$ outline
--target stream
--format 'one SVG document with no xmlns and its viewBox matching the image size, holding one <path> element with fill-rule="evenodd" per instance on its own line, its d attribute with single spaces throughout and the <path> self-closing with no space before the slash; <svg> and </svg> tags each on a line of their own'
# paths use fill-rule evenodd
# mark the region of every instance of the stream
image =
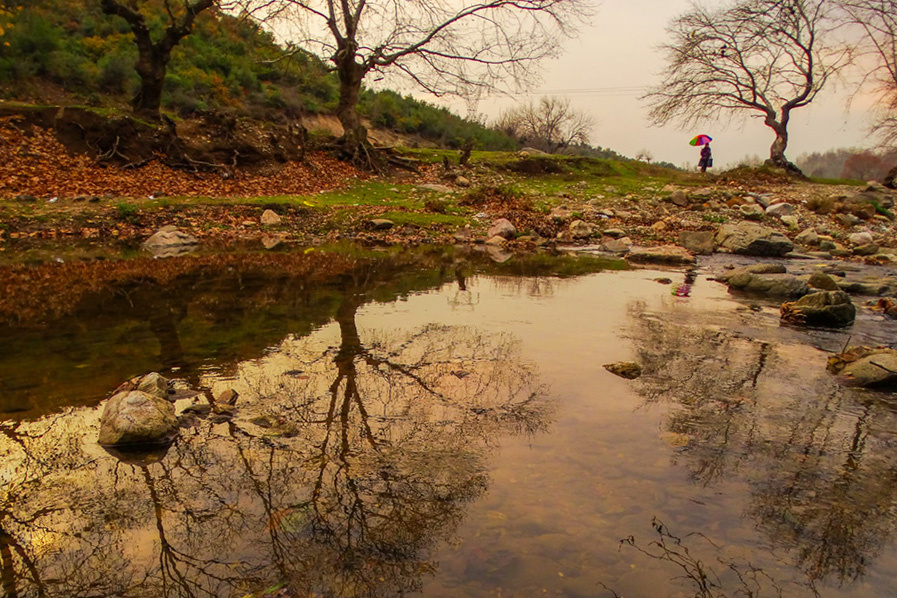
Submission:
<svg viewBox="0 0 897 598">
<path fill-rule="evenodd" d="M 422 596 L 452 598 L 768 596 L 883 597 L 897 593 L 897 394 L 842 386 L 825 368 L 827 356 L 850 344 L 888 344 L 897 339 L 897 322 L 862 309 L 853 327 L 838 331 L 781 326 L 777 302 L 732 294 L 700 268 L 688 297 L 670 294 L 686 272 L 631 268 L 623 262 L 589 256 L 535 254 L 496 261 L 483 252 L 449 247 L 371 250 L 340 246 L 329 249 L 223 253 L 155 260 L 137 255 L 31 255 L 17 262 L 6 251 L 0 274 L 9 283 L 0 304 L 0 573 L 3 597 L 170 597 L 273 598 Z M 168 449 L 140 455 L 112 454 L 95 443 L 104 402 L 120 383 L 153 371 L 215 399 L 231 389 L 239 397 L 226 418 L 200 409 L 182 416 L 180 436 Z M 619 360 L 640 363 L 643 375 L 633 381 L 613 375 L 602 366 Z"/>
</svg>

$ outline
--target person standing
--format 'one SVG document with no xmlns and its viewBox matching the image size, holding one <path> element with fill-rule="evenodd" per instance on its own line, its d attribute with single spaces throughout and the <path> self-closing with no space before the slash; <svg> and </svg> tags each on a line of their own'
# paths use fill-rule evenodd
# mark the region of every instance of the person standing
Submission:
<svg viewBox="0 0 897 598">
<path fill-rule="evenodd" d="M 711 168 L 713 163 L 711 150 L 709 142 L 703 146 L 700 153 L 701 158 L 700 158 L 698 166 L 703 174 L 709 166 Z"/>
</svg>

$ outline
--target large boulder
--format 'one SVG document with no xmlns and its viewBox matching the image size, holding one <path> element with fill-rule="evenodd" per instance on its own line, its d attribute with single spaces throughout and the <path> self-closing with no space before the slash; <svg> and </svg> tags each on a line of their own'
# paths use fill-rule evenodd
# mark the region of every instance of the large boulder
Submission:
<svg viewBox="0 0 897 598">
<path fill-rule="evenodd" d="M 117 393 L 107 403 L 101 417 L 98 441 L 99 445 L 123 448 L 130 447 L 142 447 L 150 445 L 165 445 L 170 443 L 177 437 L 179 426 L 173 403 L 138 389 Z"/>
<path fill-rule="evenodd" d="M 805 296 L 809 290 L 806 279 L 790 274 L 765 274 L 748 272 L 744 271 L 730 277 L 725 281 L 730 288 L 746 292 L 760 294 L 768 296 L 793 298 Z"/>
<path fill-rule="evenodd" d="M 515 226 L 508 220 L 504 218 L 502 218 L 493 222 L 492 226 L 487 233 L 487 237 L 492 237 L 499 236 L 509 240 L 515 238 L 517 231 Z"/>
<path fill-rule="evenodd" d="M 721 226 L 715 237 L 715 241 L 718 246 L 737 254 L 764 256 L 782 256 L 792 251 L 794 247 L 792 242 L 782 234 L 769 228 L 750 222 L 742 222 L 737 224 L 726 224 Z"/>
<path fill-rule="evenodd" d="M 680 245 L 689 251 L 695 254 L 706 255 L 711 255 L 714 251 L 715 247 L 714 242 L 714 233 L 707 231 L 681 231 L 678 237 L 678 241 Z"/>
<path fill-rule="evenodd" d="M 897 355 L 890 353 L 882 353 L 865 357 L 845 367 L 841 374 L 846 383 L 853 385 L 867 387 L 897 386 Z"/>
<path fill-rule="evenodd" d="M 630 251 L 626 256 L 626 260 L 637 263 L 667 264 L 672 265 L 687 265 L 694 264 L 696 261 L 694 256 L 684 248 L 672 245 L 657 247 L 632 247 Z"/>
<path fill-rule="evenodd" d="M 855 321 L 856 309 L 848 295 L 842 291 L 821 291 L 803 296 L 795 302 L 785 303 L 781 306 L 781 319 L 789 323 L 802 325 L 841 328 L 851 325 Z"/>
<path fill-rule="evenodd" d="M 156 257 L 171 257 L 184 254 L 194 250 L 198 243 L 198 239 L 192 235 L 180 230 L 175 225 L 168 225 L 161 228 L 144 242 L 142 247 L 150 252 Z"/>
</svg>

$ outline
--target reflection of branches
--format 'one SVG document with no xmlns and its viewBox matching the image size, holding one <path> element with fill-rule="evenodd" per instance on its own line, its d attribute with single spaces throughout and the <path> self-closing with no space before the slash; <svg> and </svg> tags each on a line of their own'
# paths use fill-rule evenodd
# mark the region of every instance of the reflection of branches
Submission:
<svg viewBox="0 0 897 598">
<path fill-rule="evenodd" d="M 638 544 L 633 535 L 623 539 L 620 543 L 634 548 L 639 552 L 653 559 L 672 563 L 682 571 L 682 578 L 687 579 L 694 590 L 696 598 L 719 598 L 743 596 L 760 598 L 761 596 L 772 595 L 780 598 L 785 595 L 782 588 L 775 579 L 761 569 L 748 562 L 740 562 L 721 556 L 722 548 L 700 532 L 692 532 L 681 538 L 676 536 L 660 521 L 655 516 L 650 524 L 658 536 L 644 547 Z M 690 548 L 686 541 L 692 538 L 697 538 L 707 543 L 716 561 L 723 568 L 718 572 L 709 564 L 696 555 L 695 547 Z M 814 586 L 809 583 L 800 585 L 809 590 L 815 596 L 819 596 Z M 772 594 L 763 593 L 767 586 Z"/>
<path fill-rule="evenodd" d="M 897 527 L 897 470 L 890 445 L 878 435 L 870 433 L 870 421 L 886 430 L 897 417 L 893 410 L 871 403 L 856 390 L 841 388 L 820 369 L 805 368 L 817 350 L 804 346 L 777 345 L 758 339 L 747 340 L 729 325 L 700 327 L 648 314 L 636 305 L 632 333 L 646 372 L 635 386 L 648 403 L 666 401 L 675 405 L 666 424 L 669 431 L 686 438 L 677 438 L 676 458 L 685 461 L 695 482 L 706 486 L 741 470 L 736 466 L 750 458 L 752 467 L 743 471 L 752 490 L 749 513 L 776 543 L 793 552 L 796 563 L 812 581 L 834 575 L 841 582 L 858 580 Z"/>
</svg>

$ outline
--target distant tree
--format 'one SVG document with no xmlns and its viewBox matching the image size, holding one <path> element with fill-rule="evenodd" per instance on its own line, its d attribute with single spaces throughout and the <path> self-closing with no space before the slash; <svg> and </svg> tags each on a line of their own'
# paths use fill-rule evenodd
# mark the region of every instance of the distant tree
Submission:
<svg viewBox="0 0 897 598">
<path fill-rule="evenodd" d="M 873 127 L 873 134 L 877 135 L 884 147 L 897 148 L 897 0 L 839 0 L 839 5 L 849 22 L 860 29 L 862 33 L 861 52 L 870 58 L 876 66 L 863 77 L 863 83 L 871 83 L 880 95 L 878 120 Z M 897 166 L 894 166 L 885 178 L 885 184 L 895 188 L 895 177 L 897 177 Z"/>
<path fill-rule="evenodd" d="M 881 179 L 884 173 L 887 169 L 884 161 L 878 156 L 869 151 L 862 151 L 849 156 L 846 161 L 840 176 L 843 178 L 857 179 L 867 181 Z"/>
<path fill-rule="evenodd" d="M 653 153 L 646 149 L 642 149 L 636 154 L 635 159 L 639 161 L 643 161 L 648 163 L 652 162 L 654 158 Z"/>
<path fill-rule="evenodd" d="M 369 162 L 367 131 L 357 110 L 363 82 L 370 74 L 400 76 L 434 95 L 452 94 L 463 95 L 477 89 L 518 86 L 533 79 L 538 60 L 558 54 L 560 37 L 573 33 L 573 27 L 589 13 L 587 0 L 455 0 L 448 2 L 432 0 L 243 0 L 244 7 L 256 17 L 290 32 L 289 37 L 296 46 L 308 49 L 331 61 L 341 83 L 337 114 L 344 132 L 340 140 L 343 156 L 356 161 Z"/>
<path fill-rule="evenodd" d="M 537 102 L 530 101 L 522 106 L 508 111 L 499 116 L 496 126 L 507 133 L 517 137 L 528 144 L 551 153 L 556 153 L 574 144 L 584 144 L 588 142 L 590 133 L 595 125 L 595 118 L 572 108 L 569 100 L 553 97 L 543 97 Z"/>
<path fill-rule="evenodd" d="M 651 108 L 650 117 L 659 126 L 676 120 L 686 127 L 710 119 L 755 113 L 775 134 L 768 161 L 773 165 L 796 171 L 797 167 L 790 163 L 785 156 L 788 140 L 788 126 L 792 111 L 810 104 L 832 76 L 848 63 L 848 51 L 834 43 L 831 33 L 836 24 L 829 14 L 831 2 L 827 0 L 736 0 L 718 8 L 707 8 L 694 4 L 689 12 L 675 19 L 668 30 L 673 40 L 664 47 L 667 54 L 667 73 L 661 84 L 650 90 L 646 96 Z"/>
<path fill-rule="evenodd" d="M 154 119 L 158 118 L 166 72 L 172 51 L 185 36 L 189 35 L 199 14 L 218 4 L 218 0 L 182 0 L 178 2 L 171 0 L 162 0 L 161 4 L 167 17 L 167 22 L 160 37 L 154 40 L 147 10 L 149 4 L 158 4 L 145 0 L 99 0 L 104 13 L 122 18 L 127 22 L 134 36 L 134 40 L 138 50 L 138 59 L 135 67 L 140 79 L 140 84 L 132 103 L 135 113 L 141 116 Z"/>
</svg>

